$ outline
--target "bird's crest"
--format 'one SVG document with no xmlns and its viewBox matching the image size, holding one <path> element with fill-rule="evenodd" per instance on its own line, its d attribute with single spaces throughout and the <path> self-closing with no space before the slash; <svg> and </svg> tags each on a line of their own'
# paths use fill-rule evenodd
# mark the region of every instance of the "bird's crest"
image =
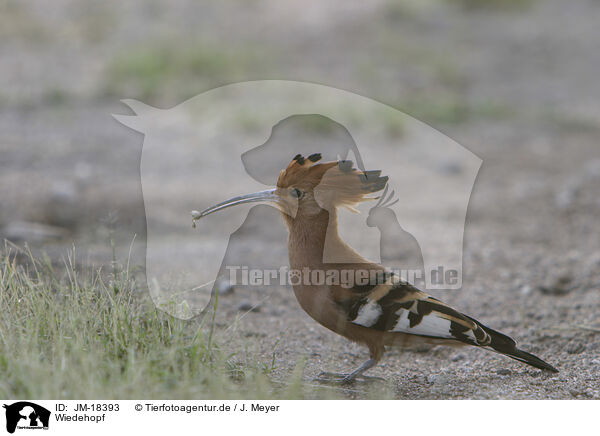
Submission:
<svg viewBox="0 0 600 436">
<path fill-rule="evenodd" d="M 365 196 L 383 189 L 386 185 L 388 180 L 388 176 L 381 176 L 381 170 L 362 171 L 353 167 L 353 161 L 346 160 L 318 163 L 321 158 L 321 153 L 315 153 L 306 158 L 299 154 L 295 156 L 286 169 L 280 172 L 277 184 L 278 188 L 286 188 L 292 186 L 307 190 L 313 190 L 315 199 L 324 208 L 344 206 L 354 211 L 353 207 L 360 202 L 373 199 Z"/>
</svg>

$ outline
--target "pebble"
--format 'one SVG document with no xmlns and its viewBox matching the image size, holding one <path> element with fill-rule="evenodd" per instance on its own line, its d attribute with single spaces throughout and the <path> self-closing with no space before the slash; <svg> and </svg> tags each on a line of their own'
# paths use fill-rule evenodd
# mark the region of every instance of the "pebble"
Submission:
<svg viewBox="0 0 600 436">
<path fill-rule="evenodd" d="M 448 375 L 444 374 L 434 374 L 436 375 L 431 375 L 427 377 L 427 379 L 428 383 L 432 384 L 437 387 L 447 386 L 448 385 L 450 381 L 450 377 Z"/>
<path fill-rule="evenodd" d="M 455 175 L 460 174 L 463 170 L 462 166 L 457 162 L 444 162 L 439 166 L 439 170 L 444 174 L 451 175 Z"/>
<path fill-rule="evenodd" d="M 64 228 L 35 222 L 23 221 L 12 221 L 3 228 L 0 232 L 5 238 L 14 242 L 26 241 L 31 242 L 44 242 L 50 240 L 62 239 L 69 235 L 69 231 Z"/>
<path fill-rule="evenodd" d="M 452 362 L 458 362 L 462 360 L 464 360 L 465 356 L 462 354 L 455 354 L 451 359 Z"/>
<path fill-rule="evenodd" d="M 576 341 L 572 341 L 574 342 L 571 342 L 567 345 L 566 350 L 568 354 L 579 354 L 585 351 L 586 347 L 583 343 Z"/>
<path fill-rule="evenodd" d="M 507 376 L 512 374 L 511 370 L 510 369 L 502 368 L 496 371 L 497 374 L 500 375 Z"/>
<path fill-rule="evenodd" d="M 217 282 L 217 286 L 219 293 L 219 295 L 222 296 L 230 295 L 234 293 L 235 287 L 228 282 L 230 281 L 224 280 L 220 280 Z"/>
<path fill-rule="evenodd" d="M 532 289 L 533 288 L 529 285 L 524 285 L 521 289 L 520 291 L 522 295 L 529 295 L 531 293 Z"/>
<path fill-rule="evenodd" d="M 260 312 L 260 306 L 255 305 L 249 302 L 242 302 L 238 307 L 238 311 L 242 311 L 246 312 L 250 311 L 251 312 Z"/>
<path fill-rule="evenodd" d="M 51 184 L 44 208 L 45 220 L 49 223 L 72 229 L 77 226 L 82 217 L 82 207 L 80 195 L 80 190 L 78 186 L 74 181 L 68 180 L 59 180 Z"/>
<path fill-rule="evenodd" d="M 571 291 L 576 287 L 572 284 L 574 280 L 572 276 L 567 274 L 559 276 L 553 283 L 546 285 L 539 286 L 538 288 L 543 294 L 556 296 L 565 295 Z"/>
<path fill-rule="evenodd" d="M 574 397 L 576 398 L 581 395 L 584 395 L 584 392 L 580 391 L 576 389 L 571 388 L 570 390 L 569 388 L 569 393 Z"/>
</svg>

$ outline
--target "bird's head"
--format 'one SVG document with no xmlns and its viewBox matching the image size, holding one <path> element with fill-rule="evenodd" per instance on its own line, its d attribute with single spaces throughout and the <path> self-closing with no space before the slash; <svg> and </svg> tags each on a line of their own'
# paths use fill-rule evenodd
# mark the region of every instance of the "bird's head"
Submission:
<svg viewBox="0 0 600 436">
<path fill-rule="evenodd" d="M 317 153 L 306 157 L 297 154 L 285 169 L 281 170 L 275 188 L 235 197 L 211 207 L 201 212 L 191 212 L 195 220 L 215 212 L 235 205 L 253 202 L 268 203 L 273 205 L 286 215 L 292 218 L 306 218 L 317 215 L 324 210 L 331 210 L 338 207 L 345 207 L 351 210 L 359 203 L 371 199 L 368 195 L 384 188 L 388 180 L 388 176 L 381 176 L 381 171 L 363 171 L 353 168 L 352 161 L 336 161 L 320 163 L 321 154 Z"/>
</svg>

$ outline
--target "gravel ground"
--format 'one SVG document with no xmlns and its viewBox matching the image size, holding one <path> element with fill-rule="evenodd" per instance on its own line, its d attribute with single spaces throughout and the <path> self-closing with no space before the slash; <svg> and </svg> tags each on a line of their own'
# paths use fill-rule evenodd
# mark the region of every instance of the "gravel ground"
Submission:
<svg viewBox="0 0 600 436">
<path fill-rule="evenodd" d="M 111 261 L 110 237 L 114 238 L 119 258 L 125 258 L 132 244 L 131 264 L 144 266 L 146 228 L 138 166 L 143 137 L 117 123 L 109 114 L 127 112 L 118 99 L 133 97 L 165 109 L 212 87 L 236 81 L 272 78 L 318 82 L 374 98 L 420 118 L 484 159 L 469 206 L 465 232 L 463 289 L 442 294 L 442 299 L 479 320 L 514 337 L 523 348 L 542 357 L 561 371 L 555 375 L 545 374 L 505 358 L 476 349 L 440 347 L 390 351 L 370 374 L 385 378 L 387 383 L 356 387 L 343 391 L 351 398 L 389 397 L 403 399 L 600 399 L 600 197 L 600 89 L 597 84 L 600 5 L 597 1 L 561 2 L 557 0 L 513 2 L 507 9 L 492 0 L 479 7 L 468 1 L 384 2 L 361 4 L 305 2 L 286 5 L 268 1 L 198 4 L 181 0 L 164 4 L 141 2 L 88 4 L 59 0 L 50 11 L 35 2 L 6 2 L 0 17 L 0 147 L 0 235 L 50 253 L 57 260 L 74 241 L 82 259 L 100 263 Z M 315 324 L 299 307 L 290 288 L 268 288 L 261 293 L 240 287 L 221 298 L 218 322 L 225 329 L 234 324 L 237 334 L 230 346 L 265 362 L 275 355 L 275 379 L 283 382 L 300 360 L 304 362 L 307 380 L 322 370 L 348 371 L 364 361 L 367 352 Z M 258 251 L 285 246 L 283 227 L 273 233 L 251 220 L 239 235 L 240 248 L 252 240 L 265 241 Z M 257 209 L 266 216 L 276 221 L 273 211 Z"/>
</svg>

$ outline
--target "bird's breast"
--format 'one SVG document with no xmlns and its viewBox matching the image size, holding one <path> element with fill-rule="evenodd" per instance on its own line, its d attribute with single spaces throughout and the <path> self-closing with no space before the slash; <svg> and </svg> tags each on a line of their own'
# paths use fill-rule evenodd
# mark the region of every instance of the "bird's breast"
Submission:
<svg viewBox="0 0 600 436">
<path fill-rule="evenodd" d="M 316 321 L 327 328 L 339 334 L 343 335 L 348 323 L 346 315 L 334 301 L 330 291 L 329 286 L 323 285 L 293 285 L 294 293 L 300 305 L 304 311 Z"/>
</svg>

